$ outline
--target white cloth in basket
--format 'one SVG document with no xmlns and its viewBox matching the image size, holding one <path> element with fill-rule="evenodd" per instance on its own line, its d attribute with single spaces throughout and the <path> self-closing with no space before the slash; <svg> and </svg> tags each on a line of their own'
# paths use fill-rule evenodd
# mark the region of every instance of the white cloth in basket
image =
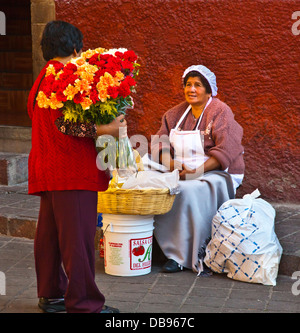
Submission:
<svg viewBox="0 0 300 333">
<path fill-rule="evenodd" d="M 122 187 L 122 189 L 152 189 L 167 188 L 170 190 L 170 194 L 175 194 L 179 193 L 179 189 L 178 185 L 179 179 L 179 172 L 176 168 L 173 172 L 161 173 L 157 171 L 151 171 L 149 170 L 145 171 L 141 171 L 129 177 L 125 182 Z"/>
</svg>

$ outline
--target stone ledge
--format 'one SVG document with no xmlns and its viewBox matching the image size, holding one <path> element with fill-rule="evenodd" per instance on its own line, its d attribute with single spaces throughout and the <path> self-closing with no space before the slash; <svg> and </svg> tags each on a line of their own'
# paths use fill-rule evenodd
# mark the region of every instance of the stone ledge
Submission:
<svg viewBox="0 0 300 333">
<path fill-rule="evenodd" d="M 0 185 L 13 185 L 25 182 L 28 180 L 28 154 L 20 154 L 12 153 L 0 152 Z"/>
<path fill-rule="evenodd" d="M 31 239 L 34 239 L 37 222 L 35 219 L 25 218 L 24 219 L 20 218 L 11 218 L 3 216 L 0 216 L 0 234 L 3 234 L 8 236 L 17 237 L 23 237 Z"/>
<path fill-rule="evenodd" d="M 13 126 L 6 126 L 0 125 L 0 152 L 23 153 L 29 154 L 31 147 L 31 127 Z"/>
<path fill-rule="evenodd" d="M 36 219 L 26 218 L 13 218 L 0 216 L 0 234 L 16 237 L 23 237 L 31 239 L 34 239 L 37 222 Z M 284 252 L 282 256 L 279 268 L 278 274 L 281 275 L 291 276 L 295 271 L 300 271 L 300 256 Z M 158 244 L 153 237 L 153 249 L 152 260 L 163 264 L 166 259 Z M 101 233 L 101 229 L 97 227 L 96 233 L 94 241 L 95 250 L 99 250 L 99 241 Z"/>
</svg>

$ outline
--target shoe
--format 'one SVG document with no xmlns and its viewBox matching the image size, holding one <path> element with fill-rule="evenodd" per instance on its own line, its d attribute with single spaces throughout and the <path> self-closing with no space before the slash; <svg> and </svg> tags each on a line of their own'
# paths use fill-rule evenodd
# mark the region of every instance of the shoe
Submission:
<svg viewBox="0 0 300 333">
<path fill-rule="evenodd" d="M 99 312 L 102 313 L 120 313 L 120 311 L 116 308 L 115 308 L 108 306 L 104 305 L 101 311 Z"/>
<path fill-rule="evenodd" d="M 169 259 L 163 267 L 162 271 L 166 273 L 171 273 L 178 272 L 183 270 L 183 266 L 179 264 L 174 260 L 173 259 Z"/>
<path fill-rule="evenodd" d="M 64 298 L 49 298 L 41 297 L 39 300 L 38 305 L 44 312 L 51 313 L 66 311 L 65 305 Z"/>
</svg>

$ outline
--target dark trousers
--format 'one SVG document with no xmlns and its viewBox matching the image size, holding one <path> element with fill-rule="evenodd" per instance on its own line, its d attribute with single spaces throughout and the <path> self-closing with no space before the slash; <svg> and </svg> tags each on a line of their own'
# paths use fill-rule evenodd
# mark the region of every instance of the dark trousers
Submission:
<svg viewBox="0 0 300 333">
<path fill-rule="evenodd" d="M 89 191 L 73 190 L 71 191 L 55 191 L 43 192 L 41 196 L 40 210 L 36 233 L 34 246 L 38 293 L 38 297 L 57 298 L 64 295 L 67 312 L 100 312 L 104 303 L 105 299 L 99 290 L 95 282 L 95 255 L 94 240 L 96 228 L 97 216 L 97 192 Z"/>
</svg>

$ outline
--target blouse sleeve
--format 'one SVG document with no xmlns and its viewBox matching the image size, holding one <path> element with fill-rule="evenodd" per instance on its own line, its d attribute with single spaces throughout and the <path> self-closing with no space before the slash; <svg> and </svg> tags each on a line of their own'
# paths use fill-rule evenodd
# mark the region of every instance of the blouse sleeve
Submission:
<svg viewBox="0 0 300 333">
<path fill-rule="evenodd" d="M 243 147 L 241 143 L 243 135 L 243 130 L 241 126 L 235 121 L 234 116 L 230 108 L 227 108 L 219 111 L 217 116 L 214 120 L 212 127 L 212 137 L 216 145 L 210 149 L 208 153 L 210 156 L 214 156 L 221 164 L 223 170 L 227 169 L 231 164 L 243 151 Z"/>
<path fill-rule="evenodd" d="M 84 137 L 96 139 L 97 137 L 96 129 L 96 125 L 92 123 L 71 122 L 68 120 L 65 121 L 63 115 L 55 120 L 55 124 L 59 131 L 64 134 L 79 137 Z"/>
<path fill-rule="evenodd" d="M 166 114 L 164 114 L 162 118 L 161 126 L 158 132 L 153 136 L 152 135 L 151 144 L 151 159 L 159 164 L 159 160 L 160 154 L 163 150 L 166 150 L 170 152 L 173 157 L 174 151 L 169 140 L 169 136 L 170 130 Z"/>
<path fill-rule="evenodd" d="M 151 141 L 151 159 L 158 163 L 159 163 L 159 159 L 160 153 L 164 150 L 169 151 L 173 158 L 174 154 L 174 150 L 169 140 L 169 135 L 171 131 L 176 125 L 178 121 L 188 106 L 189 104 L 185 101 L 175 106 L 169 110 L 163 115 L 160 128 L 156 134 L 156 135 L 152 136 Z"/>
</svg>

